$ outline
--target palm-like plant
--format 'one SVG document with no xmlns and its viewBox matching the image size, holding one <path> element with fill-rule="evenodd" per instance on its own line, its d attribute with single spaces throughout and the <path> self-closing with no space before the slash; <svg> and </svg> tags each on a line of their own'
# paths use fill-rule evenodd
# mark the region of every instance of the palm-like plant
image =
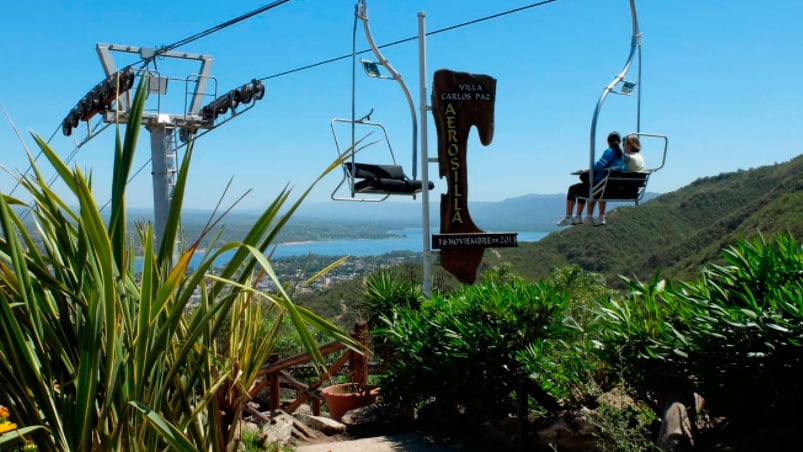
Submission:
<svg viewBox="0 0 803 452">
<path fill-rule="evenodd" d="M 181 450 L 230 450 L 235 446 L 234 429 L 258 370 L 276 344 L 281 320 L 288 317 L 316 363 L 323 364 L 312 329 L 358 348 L 346 333 L 309 311 L 292 303 L 264 254 L 313 185 L 282 213 L 291 193 L 285 188 L 260 216 L 242 242 L 225 244 L 203 259 L 194 271 L 188 265 L 198 246 L 197 241 L 178 253 L 176 246 L 183 195 L 192 154 L 191 146 L 182 162 L 162 242 L 157 250 L 150 226 L 140 226 L 138 234 L 145 255 L 137 258 L 127 235 L 125 189 L 135 151 L 147 81 L 137 91 L 124 137 L 117 131 L 110 220 L 105 224 L 92 193 L 91 183 L 79 169 L 69 169 L 41 137 L 33 137 L 79 206 L 74 209 L 48 187 L 32 158 L 33 176 L 19 181 L 33 199 L 34 231 L 26 227 L 14 207 L 25 204 L 4 194 L 0 198 L 0 404 L 7 406 L 13 419 L 22 426 L 43 426 L 29 433 L 41 450 L 82 450 L 107 449 L 150 450 L 169 447 Z M 260 277 L 270 277 L 278 288 L 273 294 L 257 290 L 253 282 Z M 231 260 L 214 275 L 210 270 L 218 255 L 236 249 Z M 263 310 L 271 311 L 272 324 L 263 325 Z M 193 293 L 200 293 L 200 303 L 190 310 Z M 323 174 L 336 167 L 335 161 Z"/>
<path fill-rule="evenodd" d="M 803 370 L 803 247 L 789 234 L 783 234 L 770 241 L 741 239 L 723 251 L 725 265 L 709 265 L 699 281 L 679 284 L 675 289 L 656 278 L 651 285 L 635 282 L 630 283 L 630 297 L 624 301 L 608 300 L 600 304 L 601 339 L 605 346 L 601 350 L 606 359 L 621 369 L 628 384 L 644 394 L 655 397 L 697 390 L 703 395 L 712 414 L 728 417 L 729 424 L 755 426 L 773 419 L 783 421 L 794 416 L 803 400 L 800 375 Z"/>
</svg>

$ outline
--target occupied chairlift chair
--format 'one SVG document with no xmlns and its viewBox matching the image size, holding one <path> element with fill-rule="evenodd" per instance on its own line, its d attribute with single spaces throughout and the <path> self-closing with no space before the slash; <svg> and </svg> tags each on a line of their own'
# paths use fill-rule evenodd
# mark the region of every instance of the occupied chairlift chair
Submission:
<svg viewBox="0 0 803 452">
<path fill-rule="evenodd" d="M 599 99 L 592 118 L 590 137 L 589 174 L 594 174 L 596 131 L 598 117 L 605 99 L 609 93 L 629 96 L 635 88 L 637 92 L 636 113 L 636 131 L 632 133 L 638 136 L 642 144 L 641 153 L 645 148 L 645 138 L 662 140 L 663 144 L 660 156 L 660 164 L 637 172 L 625 172 L 611 169 L 605 170 L 605 176 L 597 183 L 590 187 L 588 197 L 580 197 L 583 199 L 597 201 L 633 202 L 637 205 L 644 195 L 650 176 L 654 173 L 662 169 L 665 163 L 668 146 L 668 138 L 663 135 L 640 132 L 640 121 L 642 66 L 641 50 L 642 44 L 642 37 L 639 29 L 635 4 L 635 0 L 629 0 L 631 15 L 632 29 L 631 48 L 624 68 L 604 89 Z M 638 82 L 624 80 L 630 68 L 635 56 L 638 61 Z"/>
<path fill-rule="evenodd" d="M 417 122 L 415 108 L 410 94 L 400 75 L 381 54 L 374 42 L 369 28 L 365 0 L 359 0 L 355 6 L 355 19 L 353 31 L 352 70 L 352 110 L 351 119 L 334 118 L 330 123 L 339 157 L 345 160 L 342 166 L 344 176 L 331 194 L 332 200 L 349 201 L 374 202 L 383 201 L 392 195 L 410 195 L 414 196 L 422 190 L 422 182 L 416 179 L 417 150 Z M 373 53 L 379 63 L 363 60 L 359 62 L 368 77 L 396 80 L 405 94 L 412 118 L 412 151 L 413 178 L 408 178 L 402 167 L 397 164 L 385 127 L 381 124 L 370 120 L 373 109 L 363 117 L 356 119 L 356 69 L 357 63 L 356 36 L 358 21 L 362 23 L 366 38 Z M 361 140 L 356 139 L 358 127 L 361 131 L 366 130 L 365 138 L 377 133 L 377 141 L 365 146 L 378 145 L 383 141 L 389 152 L 392 164 L 376 164 L 358 163 L 355 159 Z M 342 146 L 338 137 L 337 124 L 347 124 L 350 128 L 351 139 L 350 146 Z M 343 196 L 338 194 L 346 183 L 349 190 L 349 196 Z M 380 71 L 381 64 L 392 76 L 383 76 Z M 429 182 L 428 189 L 434 189 L 434 183 Z"/>
<path fill-rule="evenodd" d="M 604 170 L 605 176 L 591 188 L 591 199 L 596 200 L 618 202 L 634 202 L 636 206 L 644 196 L 650 175 L 664 167 L 668 145 L 668 140 L 666 136 L 646 133 L 633 133 L 633 134 L 638 136 L 642 144 L 642 153 L 644 149 L 644 138 L 652 138 L 661 139 L 663 143 L 661 155 L 660 165 L 635 172 L 623 171 L 611 169 Z M 589 198 L 581 197 L 583 199 Z"/>
</svg>

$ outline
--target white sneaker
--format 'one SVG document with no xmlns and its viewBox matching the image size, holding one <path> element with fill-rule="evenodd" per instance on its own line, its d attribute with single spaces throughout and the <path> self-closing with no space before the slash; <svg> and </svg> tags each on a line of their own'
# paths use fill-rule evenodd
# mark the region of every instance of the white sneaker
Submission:
<svg viewBox="0 0 803 452">
<path fill-rule="evenodd" d="M 569 215 L 568 215 L 556 223 L 558 227 L 559 226 L 565 226 L 572 225 L 573 223 L 573 217 Z"/>
<path fill-rule="evenodd" d="M 593 218 L 593 223 L 595 226 L 599 226 L 606 225 L 606 220 L 604 215 L 600 216 L 598 216 Z"/>
<path fill-rule="evenodd" d="M 581 225 L 582 223 L 582 216 L 578 215 L 573 217 L 573 225 Z"/>
<path fill-rule="evenodd" d="M 583 218 L 582 224 L 586 225 L 590 225 L 593 224 L 593 220 L 591 216 L 587 215 Z"/>
</svg>

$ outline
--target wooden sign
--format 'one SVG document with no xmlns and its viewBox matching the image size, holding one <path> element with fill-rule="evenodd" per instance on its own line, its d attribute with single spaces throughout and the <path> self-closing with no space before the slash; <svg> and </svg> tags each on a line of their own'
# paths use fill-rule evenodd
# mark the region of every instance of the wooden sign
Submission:
<svg viewBox="0 0 803 452">
<path fill-rule="evenodd" d="M 441 195 L 441 225 L 438 243 L 442 243 L 446 236 L 456 234 L 464 236 L 484 233 L 473 222 L 468 209 L 468 174 L 466 162 L 468 134 L 473 125 L 478 129 L 481 144 L 487 146 L 492 141 L 494 126 L 494 108 L 497 80 L 487 75 L 479 75 L 442 69 L 434 73 L 432 99 L 433 111 L 438 137 L 439 176 L 447 178 L 447 193 Z M 441 266 L 461 281 L 469 284 L 475 281 L 477 271 L 486 247 L 491 247 L 496 245 L 478 246 L 479 241 L 470 246 L 441 246 Z M 471 240 L 463 240 L 467 245 Z"/>
<path fill-rule="evenodd" d="M 467 234 L 454 233 L 450 234 L 437 234 L 432 236 L 432 249 L 467 248 L 477 248 L 482 249 L 490 247 L 498 248 L 503 247 L 517 247 L 517 233 L 471 233 Z"/>
</svg>

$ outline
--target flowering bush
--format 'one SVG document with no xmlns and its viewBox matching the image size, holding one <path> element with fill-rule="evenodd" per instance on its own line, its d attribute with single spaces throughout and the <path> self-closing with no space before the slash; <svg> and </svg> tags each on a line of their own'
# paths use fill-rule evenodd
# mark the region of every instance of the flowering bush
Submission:
<svg viewBox="0 0 803 452">
<path fill-rule="evenodd" d="M 0 434 L 12 431 L 17 429 L 17 425 L 9 420 L 10 415 L 8 409 L 4 406 L 0 405 Z"/>
</svg>

